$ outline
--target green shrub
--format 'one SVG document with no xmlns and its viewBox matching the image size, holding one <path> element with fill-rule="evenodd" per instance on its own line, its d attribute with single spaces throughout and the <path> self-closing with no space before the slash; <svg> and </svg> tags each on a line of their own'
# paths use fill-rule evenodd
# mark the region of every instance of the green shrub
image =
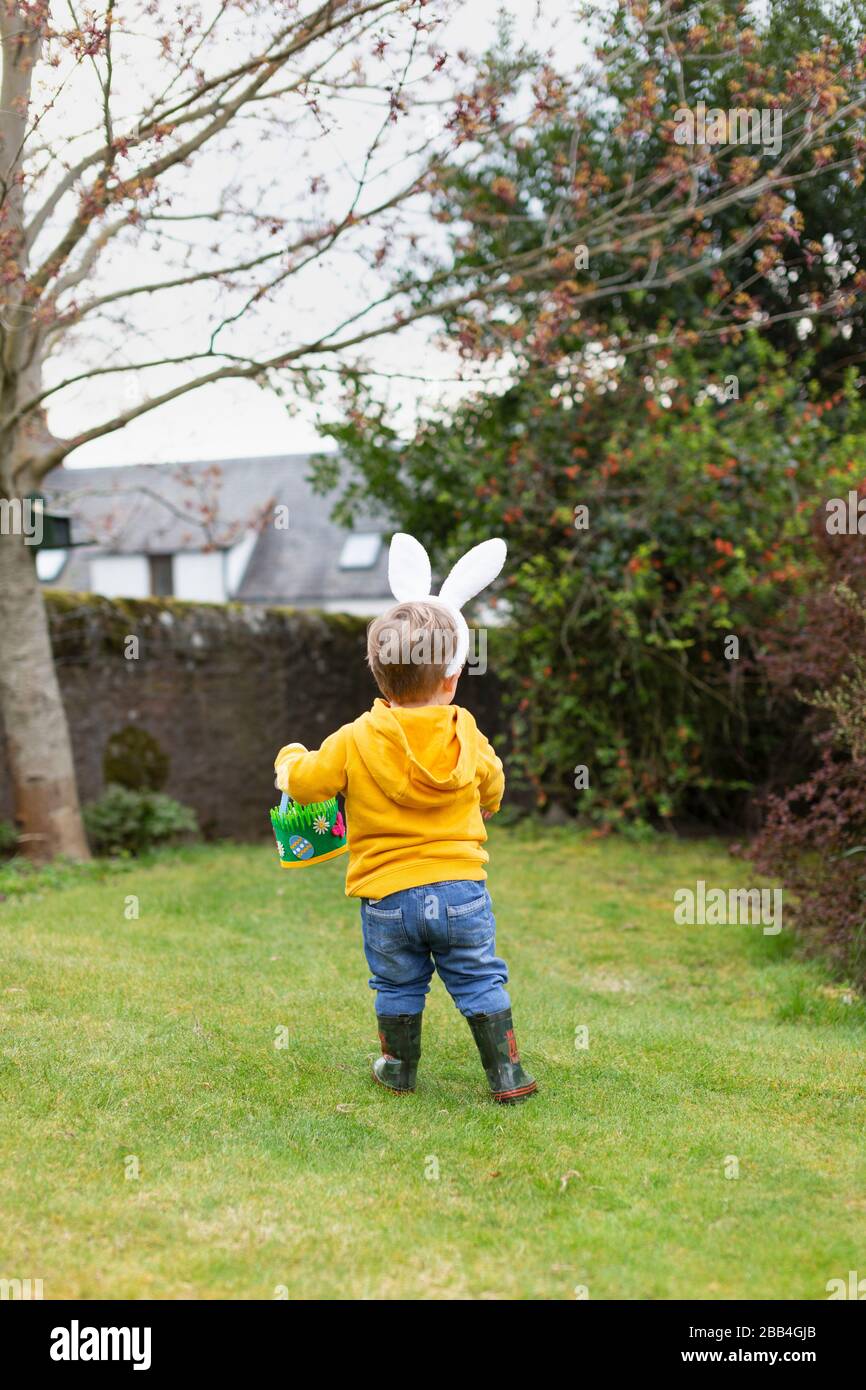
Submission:
<svg viewBox="0 0 866 1390">
<path fill-rule="evenodd" d="M 85 806 L 83 811 L 85 826 L 92 850 L 98 855 L 122 853 L 139 854 L 159 845 L 197 834 L 199 829 L 195 813 L 188 807 L 162 793 L 150 791 L 136 791 L 117 785 L 110 785 L 99 799 Z"/>
<path fill-rule="evenodd" d="M 765 681 L 754 660 L 785 601 L 808 590 L 817 563 L 808 524 L 822 497 L 842 494 L 861 480 L 856 464 L 866 444 L 866 411 L 852 378 L 831 398 L 818 401 L 805 357 L 796 370 L 754 336 L 718 355 L 712 367 L 684 350 L 660 350 L 617 376 L 616 390 L 570 395 L 562 381 L 530 375 L 505 392 L 468 397 L 452 412 L 421 420 L 411 441 L 398 434 L 385 409 L 359 393 L 356 411 L 331 431 L 339 446 L 339 465 L 328 455 L 314 466 L 319 485 L 343 487 L 338 517 L 349 520 L 361 505 L 386 507 L 396 524 L 425 543 L 442 578 L 450 561 L 491 534 L 506 538 L 509 554 L 498 595 L 483 595 L 486 604 L 507 606 L 495 660 L 507 720 L 510 788 L 528 787 L 538 807 L 555 804 L 604 828 L 688 818 L 738 820 L 748 796 L 768 780 L 788 732 L 767 702 Z M 740 394 L 728 400 L 719 389 L 730 376 Z"/>
</svg>

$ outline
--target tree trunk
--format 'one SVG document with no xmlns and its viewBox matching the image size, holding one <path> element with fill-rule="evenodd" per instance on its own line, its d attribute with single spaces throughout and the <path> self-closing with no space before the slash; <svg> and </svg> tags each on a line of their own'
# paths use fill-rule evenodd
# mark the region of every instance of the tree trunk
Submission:
<svg viewBox="0 0 866 1390">
<path fill-rule="evenodd" d="M 81 819 L 69 733 L 52 655 L 46 610 L 35 567 L 34 552 L 21 535 L 0 533 L 0 704 L 13 789 L 15 813 L 25 855 L 43 861 L 60 854 L 79 860 L 90 857 Z"/>
</svg>

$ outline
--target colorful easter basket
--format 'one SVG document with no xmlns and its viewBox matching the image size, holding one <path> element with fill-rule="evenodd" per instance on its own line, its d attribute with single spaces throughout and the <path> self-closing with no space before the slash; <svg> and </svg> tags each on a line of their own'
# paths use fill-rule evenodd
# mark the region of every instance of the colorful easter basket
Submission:
<svg viewBox="0 0 866 1390">
<path fill-rule="evenodd" d="M 336 799 L 304 805 L 292 801 L 287 793 L 283 793 L 279 807 L 271 808 L 270 815 L 282 868 L 289 869 L 311 866 L 344 853 L 348 850 L 346 826 Z"/>
</svg>

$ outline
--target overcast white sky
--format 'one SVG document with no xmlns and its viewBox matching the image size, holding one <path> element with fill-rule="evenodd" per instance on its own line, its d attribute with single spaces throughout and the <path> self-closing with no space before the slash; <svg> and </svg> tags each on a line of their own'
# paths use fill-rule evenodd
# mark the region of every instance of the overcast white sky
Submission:
<svg viewBox="0 0 866 1390">
<path fill-rule="evenodd" d="M 69 460 L 69 467 L 236 457 L 312 450 L 322 446 L 309 409 L 291 416 L 276 395 L 247 383 L 225 382 L 191 394 L 170 405 L 149 413 L 124 429 L 79 449 Z M 508 7 L 516 14 L 517 31 L 540 49 L 555 47 L 559 66 L 578 65 L 581 46 L 567 0 L 513 0 Z M 366 352 L 379 370 L 450 378 L 455 364 L 431 343 L 435 328 L 425 325 L 402 331 L 396 338 L 385 338 Z M 361 267 L 329 260 L 319 273 L 312 299 L 308 285 L 306 304 L 292 297 L 292 312 L 335 319 L 357 283 Z M 443 47 L 482 50 L 493 35 L 502 0 L 467 0 L 441 43 Z M 50 421 L 55 432 L 65 436 L 105 413 L 92 387 L 66 394 L 52 410 Z M 184 351 L 202 325 L 191 297 L 177 326 L 177 351 Z M 139 386 L 123 377 L 112 377 L 98 388 L 122 393 L 121 399 L 132 401 L 140 396 Z M 407 415 L 414 411 L 416 392 L 431 398 L 431 387 L 402 384 L 395 387 Z M 65 376 L 80 369 L 80 361 L 66 349 L 50 370 Z M 274 178 L 283 199 L 292 187 L 293 170 L 278 167 Z M 173 383 L 163 376 L 157 383 L 150 374 L 147 386 L 160 390 Z M 207 202 L 208 187 L 197 184 L 197 194 Z M 116 347 L 110 343 L 99 348 L 110 358 Z"/>
</svg>

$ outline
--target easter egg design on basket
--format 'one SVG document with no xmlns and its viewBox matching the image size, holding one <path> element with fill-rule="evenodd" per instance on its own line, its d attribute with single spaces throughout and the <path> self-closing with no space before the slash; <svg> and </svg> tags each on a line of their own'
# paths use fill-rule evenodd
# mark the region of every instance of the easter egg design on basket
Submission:
<svg viewBox="0 0 866 1390">
<path fill-rule="evenodd" d="M 284 793 L 279 807 L 272 808 L 270 815 L 281 865 L 285 869 L 309 866 L 348 852 L 347 832 L 344 820 L 335 798 L 305 806 L 293 801 Z"/>
</svg>

